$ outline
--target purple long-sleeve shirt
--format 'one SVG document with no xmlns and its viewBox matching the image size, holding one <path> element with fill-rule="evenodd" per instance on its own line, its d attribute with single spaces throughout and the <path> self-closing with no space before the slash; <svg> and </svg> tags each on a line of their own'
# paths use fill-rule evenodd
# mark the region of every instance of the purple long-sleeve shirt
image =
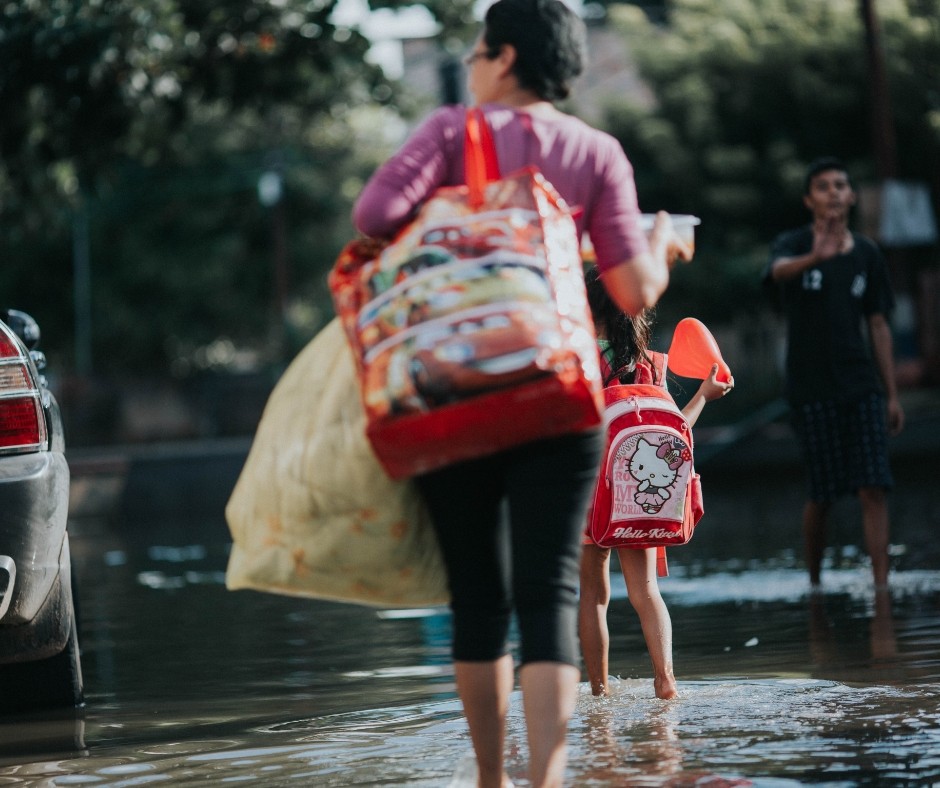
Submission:
<svg viewBox="0 0 940 788">
<path fill-rule="evenodd" d="M 639 211 L 632 167 L 618 142 L 612 137 L 567 114 L 535 115 L 501 105 L 487 104 L 483 108 L 494 141 L 501 173 L 508 174 L 534 163 L 573 209 L 581 209 L 575 216 L 579 233 L 588 231 L 600 270 L 604 271 L 648 250 L 647 239 L 639 224 Z M 432 113 L 416 130 L 397 153 L 375 172 L 354 204 L 353 221 L 360 232 L 373 237 L 390 237 L 414 216 L 419 206 L 439 187 L 464 183 L 464 148 L 465 107 L 445 106 Z"/>
</svg>

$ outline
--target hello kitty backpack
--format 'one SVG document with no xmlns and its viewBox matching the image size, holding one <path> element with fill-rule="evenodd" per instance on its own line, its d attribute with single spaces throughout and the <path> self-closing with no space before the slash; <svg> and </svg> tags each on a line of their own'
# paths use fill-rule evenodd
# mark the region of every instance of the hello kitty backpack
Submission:
<svg viewBox="0 0 940 788">
<path fill-rule="evenodd" d="M 663 547 L 688 543 L 704 510 L 700 479 L 694 468 L 691 427 L 665 387 L 666 354 L 652 353 L 653 366 L 638 365 L 634 383 L 609 385 L 604 390 L 607 445 L 589 517 L 588 534 L 596 545 L 606 548 L 659 548 L 658 569 L 660 575 L 668 574 Z"/>
</svg>

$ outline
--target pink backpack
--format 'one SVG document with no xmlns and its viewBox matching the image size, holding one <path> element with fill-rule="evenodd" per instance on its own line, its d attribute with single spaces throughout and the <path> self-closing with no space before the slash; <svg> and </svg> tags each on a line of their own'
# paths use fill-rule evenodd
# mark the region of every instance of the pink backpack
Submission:
<svg viewBox="0 0 940 788">
<path fill-rule="evenodd" d="M 691 539 L 695 526 L 704 513 L 700 479 L 694 468 L 692 432 L 690 426 L 665 387 L 666 354 L 652 353 L 653 368 L 638 364 L 635 384 L 612 384 L 604 389 L 607 445 L 589 517 L 588 534 L 597 546 L 608 548 L 658 548 L 658 574 L 668 574 L 664 546 L 685 544 Z"/>
</svg>

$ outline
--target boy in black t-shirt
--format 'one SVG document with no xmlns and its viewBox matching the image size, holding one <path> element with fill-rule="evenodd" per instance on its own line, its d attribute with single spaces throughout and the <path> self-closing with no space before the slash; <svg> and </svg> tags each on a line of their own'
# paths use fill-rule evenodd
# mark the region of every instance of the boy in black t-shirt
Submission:
<svg viewBox="0 0 940 788">
<path fill-rule="evenodd" d="M 794 428 L 799 439 L 809 473 L 809 498 L 803 510 L 803 531 L 806 559 L 813 587 L 819 586 L 827 516 L 833 501 L 842 494 L 857 493 L 862 507 L 865 546 L 871 558 L 875 586 L 887 587 L 889 522 L 885 492 L 893 486 L 887 451 L 887 435 L 899 433 L 905 418 L 896 391 L 891 333 L 887 318 L 894 303 L 883 256 L 873 241 L 848 230 L 848 217 L 856 197 L 845 168 L 838 159 L 826 158 L 811 163 L 805 182 L 804 203 L 812 214 L 813 224 L 778 235 L 772 246 L 764 281 L 781 286 L 788 323 L 786 390 Z M 867 325 L 869 342 L 863 337 L 862 322 Z"/>
</svg>

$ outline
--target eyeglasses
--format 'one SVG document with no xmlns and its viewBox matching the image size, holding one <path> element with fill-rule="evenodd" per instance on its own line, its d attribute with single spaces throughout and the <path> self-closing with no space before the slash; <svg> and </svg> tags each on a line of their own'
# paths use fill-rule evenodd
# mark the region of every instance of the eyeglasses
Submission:
<svg viewBox="0 0 940 788">
<path fill-rule="evenodd" d="M 478 60 L 482 58 L 489 59 L 493 59 L 492 55 L 487 51 L 477 51 L 468 55 L 463 59 L 463 63 L 466 67 L 470 67 Z"/>
</svg>

